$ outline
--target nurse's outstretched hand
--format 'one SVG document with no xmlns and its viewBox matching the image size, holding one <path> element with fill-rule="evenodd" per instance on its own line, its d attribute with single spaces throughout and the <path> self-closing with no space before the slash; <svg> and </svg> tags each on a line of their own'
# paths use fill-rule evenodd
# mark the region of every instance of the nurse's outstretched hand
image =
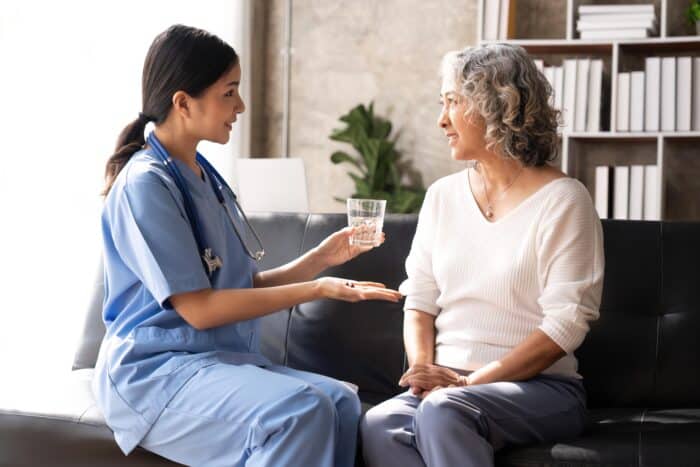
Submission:
<svg viewBox="0 0 700 467">
<path fill-rule="evenodd" d="M 323 262 L 326 267 L 333 267 L 344 263 L 376 247 L 374 246 L 367 246 L 351 245 L 349 240 L 355 229 L 351 227 L 346 227 L 330 235 L 321 242 L 316 248 L 316 252 L 318 256 Z M 385 234 L 382 232 L 378 246 L 385 242 Z"/>
<path fill-rule="evenodd" d="M 315 281 L 320 290 L 320 295 L 325 298 L 340 300 L 350 302 L 356 302 L 366 300 L 381 300 L 393 302 L 398 302 L 402 297 L 401 293 L 395 290 L 386 288 L 384 284 L 373 282 L 354 281 L 350 280 L 332 277 L 322 277 Z"/>
</svg>

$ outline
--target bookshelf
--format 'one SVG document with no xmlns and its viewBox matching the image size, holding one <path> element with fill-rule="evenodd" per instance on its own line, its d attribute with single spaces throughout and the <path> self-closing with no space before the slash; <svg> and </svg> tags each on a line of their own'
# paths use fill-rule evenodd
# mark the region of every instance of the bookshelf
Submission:
<svg viewBox="0 0 700 467">
<path fill-rule="evenodd" d="M 582 181 L 591 194 L 595 196 L 595 167 L 601 165 L 658 165 L 657 198 L 660 220 L 700 220 L 700 131 L 621 131 L 617 129 L 618 73 L 644 71 L 646 57 L 700 57 L 700 36 L 694 35 L 694 27 L 685 24 L 685 11 L 689 2 L 682 0 L 547 0 L 510 0 L 505 2 L 519 22 L 499 20 L 507 26 L 507 32 L 500 31 L 500 40 L 485 40 L 484 19 L 486 2 L 500 2 L 502 9 L 504 0 L 479 0 L 478 33 L 479 44 L 500 43 L 506 42 L 523 46 L 534 59 L 543 59 L 547 65 L 559 66 L 567 59 L 603 59 L 603 111 L 600 131 L 574 131 L 566 126 L 560 133 L 560 156 L 556 162 L 565 173 Z M 580 39 L 575 27 L 580 5 L 607 5 L 612 4 L 653 4 L 658 26 L 651 37 L 636 39 Z"/>
</svg>

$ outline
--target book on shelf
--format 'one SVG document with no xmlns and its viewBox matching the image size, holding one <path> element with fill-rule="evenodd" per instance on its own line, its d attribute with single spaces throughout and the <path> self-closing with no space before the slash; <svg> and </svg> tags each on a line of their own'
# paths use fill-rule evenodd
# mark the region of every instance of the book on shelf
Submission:
<svg viewBox="0 0 700 467">
<path fill-rule="evenodd" d="M 644 116 L 645 110 L 644 106 L 645 86 L 645 73 L 641 71 L 630 72 L 630 77 L 629 130 L 633 132 L 640 132 L 644 130 Z"/>
<path fill-rule="evenodd" d="M 690 131 L 691 127 L 691 111 L 692 101 L 691 97 L 692 81 L 692 57 L 677 57 L 676 83 L 676 131 Z"/>
<path fill-rule="evenodd" d="M 596 132 L 600 131 L 601 109 L 603 77 L 603 63 L 602 59 L 593 59 L 590 63 L 588 90 L 588 97 L 586 130 L 590 132 Z"/>
<path fill-rule="evenodd" d="M 649 29 L 639 28 L 631 28 L 629 29 L 612 29 L 590 30 L 585 30 L 580 32 L 580 38 L 585 40 L 586 39 L 627 39 L 646 38 L 650 37 Z"/>
<path fill-rule="evenodd" d="M 655 29 L 657 25 L 657 19 L 655 13 L 609 13 L 604 14 L 579 14 L 577 25 L 582 24 L 587 25 L 592 24 L 599 25 L 603 25 L 630 24 L 628 25 L 638 24 L 642 27 L 647 27 L 650 23 Z"/>
<path fill-rule="evenodd" d="M 614 180 L 613 189 L 614 193 L 613 202 L 613 218 L 623 220 L 628 219 L 629 213 L 629 166 L 614 166 Z"/>
<path fill-rule="evenodd" d="M 555 66 L 554 69 L 554 107 L 558 110 L 562 110 L 563 95 L 564 91 L 563 68 L 562 66 Z"/>
<path fill-rule="evenodd" d="M 659 112 L 660 100 L 660 66 L 661 62 L 659 57 L 647 57 L 645 60 L 645 95 L 644 99 L 645 109 L 645 120 L 644 131 L 658 131 L 660 118 Z"/>
<path fill-rule="evenodd" d="M 629 206 L 629 220 L 643 220 L 644 191 L 644 172 L 645 170 L 643 165 L 631 165 L 630 170 Z"/>
<path fill-rule="evenodd" d="M 578 10 L 580 15 L 591 15 L 622 14 L 654 14 L 654 4 L 625 4 L 616 5 L 580 5 Z"/>
<path fill-rule="evenodd" d="M 577 59 L 565 59 L 563 67 L 563 93 L 562 108 L 564 125 L 569 131 L 573 130 L 574 126 L 576 96 L 577 84 L 576 86 L 577 70 Z"/>
<path fill-rule="evenodd" d="M 646 165 L 644 168 L 644 197 L 643 216 L 644 220 L 649 220 L 656 221 L 660 220 L 659 185 L 658 176 L 659 178 L 658 166 L 654 165 Z"/>
<path fill-rule="evenodd" d="M 550 86 L 552 89 L 552 93 L 550 97 L 550 102 L 549 102 L 552 107 L 555 107 L 555 102 L 554 104 L 555 99 L 554 76 L 554 67 L 547 66 L 543 68 L 543 73 Z"/>
<path fill-rule="evenodd" d="M 611 166 L 596 166 L 595 171 L 594 202 L 599 218 L 604 219 L 609 218 L 612 211 L 612 193 L 611 186 L 613 186 L 614 172 Z"/>
<path fill-rule="evenodd" d="M 612 21 L 606 16 L 600 14 L 600 19 L 596 18 L 586 19 L 577 21 L 577 31 L 598 30 L 627 29 L 647 29 L 652 32 L 656 32 L 657 24 L 655 19 L 653 16 L 642 19 L 636 19 Z"/>
<path fill-rule="evenodd" d="M 692 83 L 692 108 L 691 112 L 692 116 L 692 131 L 700 131 L 700 57 L 694 57 L 693 60 Z"/>
<path fill-rule="evenodd" d="M 630 105 L 630 73 L 626 72 L 618 73 L 617 80 L 617 98 L 616 102 L 617 106 L 616 123 L 616 131 L 626 132 L 629 131 Z"/>
<path fill-rule="evenodd" d="M 578 59 L 577 64 L 576 87 L 574 124 L 573 127 L 574 131 L 581 132 L 586 130 L 587 117 L 588 97 L 589 71 L 590 69 L 591 59 Z"/>
<path fill-rule="evenodd" d="M 623 220 L 660 220 L 658 181 L 658 166 L 652 165 L 613 166 L 602 165 L 595 167 L 594 203 L 598 216 L 602 219 L 611 218 Z"/>
<path fill-rule="evenodd" d="M 676 125 L 676 92 L 676 61 L 675 57 L 663 57 L 661 60 L 661 115 L 661 131 L 675 131 Z"/>
</svg>

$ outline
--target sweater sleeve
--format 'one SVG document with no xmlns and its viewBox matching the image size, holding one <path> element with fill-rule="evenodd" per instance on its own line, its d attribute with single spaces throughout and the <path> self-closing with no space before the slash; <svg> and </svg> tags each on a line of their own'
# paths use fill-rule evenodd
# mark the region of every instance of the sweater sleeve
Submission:
<svg viewBox="0 0 700 467">
<path fill-rule="evenodd" d="M 407 279 L 400 285 L 399 290 L 406 298 L 403 311 L 416 310 L 428 313 L 436 316 L 440 310 L 436 303 L 440 292 L 433 273 L 432 260 L 432 250 L 436 212 L 434 187 L 430 187 L 427 192 L 418 218 L 416 231 L 412 243 L 411 249 L 405 263 L 407 275 Z"/>
<path fill-rule="evenodd" d="M 602 227 L 585 187 L 580 186 L 555 200 L 545 214 L 540 225 L 537 238 L 538 274 L 540 280 L 541 294 L 538 300 L 545 318 L 539 328 L 567 353 L 571 353 L 579 347 L 589 329 L 589 322 L 598 319 L 603 285 L 604 259 Z"/>
</svg>

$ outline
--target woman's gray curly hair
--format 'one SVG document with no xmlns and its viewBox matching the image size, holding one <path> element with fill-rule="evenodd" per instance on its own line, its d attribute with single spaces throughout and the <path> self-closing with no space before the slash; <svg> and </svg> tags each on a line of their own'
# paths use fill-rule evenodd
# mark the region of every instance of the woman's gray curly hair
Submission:
<svg viewBox="0 0 700 467">
<path fill-rule="evenodd" d="M 508 44 L 491 44 L 448 53 L 442 60 L 442 77 L 455 78 L 455 91 L 467 98 L 467 110 L 465 114 L 467 118 L 475 112 L 484 119 L 486 129 L 485 134 L 486 147 L 490 150 L 499 149 L 505 156 L 513 158 L 528 166 L 542 166 L 556 158 L 558 150 L 557 131 L 559 124 L 560 112 L 551 107 L 552 88 L 542 73 L 538 71 L 532 60 L 522 47 Z"/>
</svg>

